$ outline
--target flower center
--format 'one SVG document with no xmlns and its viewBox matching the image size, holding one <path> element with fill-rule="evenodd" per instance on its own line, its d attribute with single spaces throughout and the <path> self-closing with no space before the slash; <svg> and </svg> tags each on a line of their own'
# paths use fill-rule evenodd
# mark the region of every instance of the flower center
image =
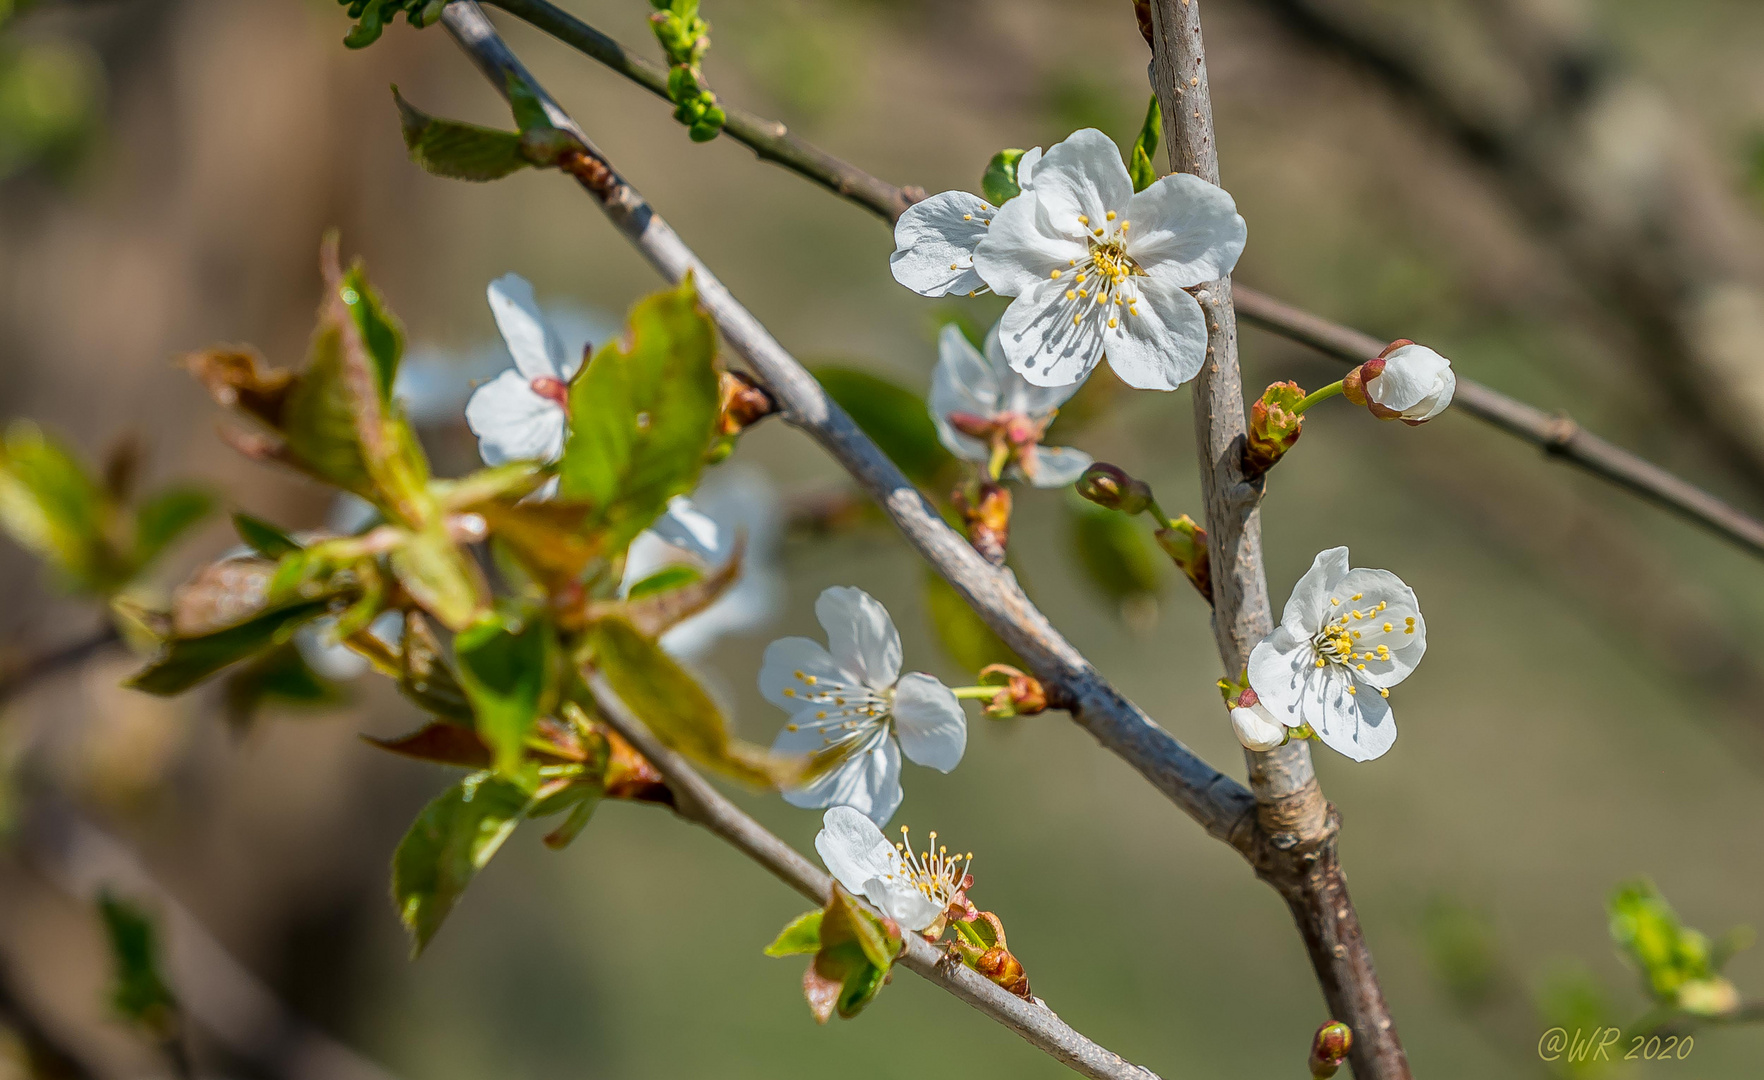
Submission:
<svg viewBox="0 0 1764 1080">
<path fill-rule="evenodd" d="M 942 907 L 947 907 L 964 888 L 968 879 L 968 870 L 973 856 L 973 852 L 950 854 L 946 847 L 935 844 L 939 833 L 929 832 L 927 849 L 915 855 L 910 841 L 909 828 L 901 826 L 902 841 L 895 845 L 901 864 L 901 871 L 909 882 L 926 897 Z"/>
<path fill-rule="evenodd" d="M 862 686 L 851 686 L 826 680 L 797 669 L 793 674 L 798 686 L 783 689 L 785 697 L 820 706 L 814 712 L 800 711 L 785 728 L 794 732 L 805 726 L 821 731 L 824 750 L 837 744 L 863 742 L 880 733 L 886 732 L 894 693 L 892 688 L 878 692 Z"/>
<path fill-rule="evenodd" d="M 1386 600 L 1366 607 L 1345 607 L 1341 598 L 1331 596 L 1328 601 L 1336 613 L 1313 637 L 1314 665 L 1320 669 L 1332 664 L 1360 672 L 1366 671 L 1367 662 L 1392 660 L 1392 652 L 1388 645 L 1381 643 L 1374 645 L 1363 644 L 1362 640 L 1368 631 L 1376 631 L 1379 636 L 1395 632 L 1399 628 L 1390 620 L 1381 618 L 1388 606 Z M 1401 631 L 1407 635 L 1415 632 L 1415 617 L 1404 618 Z M 1389 690 L 1379 687 L 1380 696 L 1389 697 Z M 1363 594 L 1355 594 L 1349 602 L 1360 600 Z M 1356 691 L 1350 686 L 1347 692 L 1351 694 Z"/>
<path fill-rule="evenodd" d="M 1137 315 L 1138 295 L 1129 295 L 1127 284 L 1132 277 L 1147 275 L 1128 252 L 1127 234 L 1131 223 L 1125 219 L 1116 224 L 1116 214 L 1111 210 L 1103 227 L 1094 227 L 1088 216 L 1080 215 L 1076 221 L 1087 230 L 1087 254 L 1083 260 L 1069 260 L 1069 270 L 1052 270 L 1050 277 L 1057 280 L 1071 273 L 1071 284 L 1064 294 L 1074 325 L 1080 325 L 1089 314 L 1105 319 L 1110 330 L 1118 326 L 1120 312 L 1124 310 L 1127 315 Z"/>
<path fill-rule="evenodd" d="M 560 379 L 550 376 L 541 376 L 530 380 L 530 387 L 534 393 L 564 408 L 568 408 L 568 386 Z"/>
</svg>

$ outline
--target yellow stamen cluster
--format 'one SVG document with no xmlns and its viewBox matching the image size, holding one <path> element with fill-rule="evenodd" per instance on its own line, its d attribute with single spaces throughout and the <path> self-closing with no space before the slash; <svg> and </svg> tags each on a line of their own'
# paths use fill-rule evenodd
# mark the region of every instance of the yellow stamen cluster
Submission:
<svg viewBox="0 0 1764 1080">
<path fill-rule="evenodd" d="M 823 748 L 847 741 L 861 741 L 886 726 L 889 717 L 891 690 L 879 694 L 861 686 L 846 686 L 832 681 L 824 685 L 819 677 L 797 669 L 793 674 L 800 687 L 785 687 L 782 692 L 785 697 L 830 706 L 816 711 L 812 720 L 802 722 L 821 731 Z M 786 724 L 787 730 L 798 731 L 801 724 Z"/>
<path fill-rule="evenodd" d="M 961 890 L 973 857 L 973 852 L 950 854 L 946 846 L 936 845 L 937 831 L 930 832 L 926 851 L 916 854 L 912 851 L 908 827 L 901 826 L 902 840 L 894 845 L 901 860 L 902 875 L 926 897 L 942 906 L 947 906 Z M 888 875 L 886 880 L 894 880 L 895 875 Z"/>
<path fill-rule="evenodd" d="M 1129 279 L 1145 273 L 1127 252 L 1126 234 L 1131 221 L 1120 221 L 1111 234 L 1106 228 L 1092 227 L 1089 216 L 1079 215 L 1076 222 L 1088 232 L 1088 255 L 1084 260 L 1068 259 L 1068 266 L 1076 271 L 1073 276 L 1076 284 L 1089 287 L 1064 290 L 1066 301 L 1091 301 L 1072 314 L 1073 325 L 1080 325 L 1087 313 L 1099 307 L 1124 307 L 1127 315 L 1137 315 L 1137 296 L 1123 296 L 1124 288 Z M 1119 327 L 1119 318 L 1112 314 L 1106 320 L 1110 329 Z M 1050 273 L 1050 279 L 1059 280 L 1066 271 L 1054 268 Z M 1111 223 L 1116 222 L 1117 212 L 1108 211 L 1105 218 Z"/>
</svg>

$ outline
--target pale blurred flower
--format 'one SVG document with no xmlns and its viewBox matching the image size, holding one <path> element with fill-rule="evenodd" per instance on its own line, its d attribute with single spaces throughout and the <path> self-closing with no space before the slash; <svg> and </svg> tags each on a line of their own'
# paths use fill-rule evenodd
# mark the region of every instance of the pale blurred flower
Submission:
<svg viewBox="0 0 1764 1080">
<path fill-rule="evenodd" d="M 1014 450 L 1007 475 L 1028 480 L 1039 488 L 1060 487 L 1073 482 L 1091 463 L 1092 457 L 1076 449 L 1040 446 L 1038 441 L 1058 409 L 1082 384 L 1051 388 L 1032 385 L 1011 369 L 1000 345 L 997 324 L 986 336 L 984 356 L 970 344 L 958 326 L 946 325 L 939 337 L 939 360 L 933 374 L 929 406 L 941 443 L 959 458 L 987 467 L 997 444 Z M 957 429 L 951 417 L 973 432 L 986 432 L 993 444 Z"/>
<path fill-rule="evenodd" d="M 537 306 L 530 283 L 512 272 L 490 283 L 487 292 L 491 309 L 515 365 L 473 392 L 465 411 L 467 424 L 479 439 L 480 454 L 486 464 L 494 466 L 517 460 L 553 461 L 562 454 L 567 426 L 568 383 L 580 363 L 580 356 L 567 356 L 560 340 Z"/>
<path fill-rule="evenodd" d="M 1012 367 L 1038 386 L 1062 386 L 1083 380 L 1104 356 L 1129 386 L 1172 390 L 1198 373 L 1205 356 L 1207 326 L 1199 303 L 1183 290 L 1228 275 L 1243 250 L 1247 230 L 1229 193 L 1190 174 L 1167 175 L 1137 194 L 1115 144 L 1099 131 L 1084 128 L 1050 149 L 1033 168 L 1033 185 L 994 214 L 973 258 L 975 273 L 998 294 L 1016 298 L 1001 320 L 1002 343 Z"/>
<path fill-rule="evenodd" d="M 1290 728 L 1308 724 L 1323 742 L 1354 760 L 1371 760 L 1387 752 L 1397 735 L 1388 699 L 1389 688 L 1405 680 L 1426 652 L 1425 626 L 1413 591 L 1394 574 L 1380 569 L 1349 569 L 1348 548 L 1339 547 L 1320 552 L 1309 571 L 1297 582 L 1284 610 L 1281 625 L 1253 649 L 1248 665 L 1249 683 L 1266 711 Z"/>
<path fill-rule="evenodd" d="M 905 931 L 926 932 L 942 919 L 951 903 L 958 902 L 965 885 L 973 853 L 951 855 L 935 845 L 937 832 L 930 833 L 930 846 L 921 855 L 912 852 L 906 828 L 902 827 L 902 842 L 892 844 L 869 817 L 849 806 L 835 806 L 824 814 L 823 828 L 816 836 L 815 847 L 831 874 L 848 892 L 866 898 Z"/>
<path fill-rule="evenodd" d="M 934 195 L 906 208 L 895 225 L 896 250 L 890 257 L 891 271 L 898 282 L 923 296 L 940 297 L 951 293 L 970 296 L 987 291 L 987 284 L 974 269 L 974 253 L 998 210 L 981 197 L 965 191 L 951 190 Z M 1017 178 L 1020 189 L 1027 190 L 1042 152 L 1039 147 L 1028 150 L 1018 162 Z"/>
<path fill-rule="evenodd" d="M 965 716 L 954 694 L 938 680 L 924 673 L 900 674 L 902 655 L 899 635 L 884 606 L 857 588 L 833 587 L 823 591 L 816 604 L 817 617 L 828 636 L 828 647 L 802 637 L 783 638 L 768 645 L 758 681 L 764 697 L 793 714 L 774 742 L 774 749 L 785 754 L 814 754 L 836 748 L 846 753 L 840 764 L 806 786 L 783 793 L 790 804 L 807 808 L 850 806 L 880 825 L 890 818 L 903 798 L 899 778 L 901 752 L 916 763 L 948 773 L 962 760 L 967 736 Z"/>
</svg>

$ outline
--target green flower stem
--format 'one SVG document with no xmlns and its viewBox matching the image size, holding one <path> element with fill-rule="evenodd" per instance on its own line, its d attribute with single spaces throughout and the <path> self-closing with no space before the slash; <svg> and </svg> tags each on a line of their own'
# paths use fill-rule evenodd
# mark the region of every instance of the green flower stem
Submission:
<svg viewBox="0 0 1764 1080">
<path fill-rule="evenodd" d="M 997 695 L 1003 688 L 999 686 L 969 686 L 965 687 L 950 688 L 955 697 L 960 700 L 989 700 Z"/>
<path fill-rule="evenodd" d="M 1339 395 L 1343 392 L 1343 381 L 1337 381 L 1309 394 L 1298 402 L 1292 410 L 1294 414 L 1301 415 L 1314 405 L 1329 398 Z"/>
<path fill-rule="evenodd" d="M 1011 457 L 1011 447 L 1002 438 L 995 441 L 988 464 L 988 473 L 991 479 L 996 482 L 1001 479 L 1003 472 Z"/>
<path fill-rule="evenodd" d="M 1150 499 L 1148 503 L 1146 510 L 1163 530 L 1174 528 L 1174 523 L 1162 509 L 1155 499 Z"/>
</svg>

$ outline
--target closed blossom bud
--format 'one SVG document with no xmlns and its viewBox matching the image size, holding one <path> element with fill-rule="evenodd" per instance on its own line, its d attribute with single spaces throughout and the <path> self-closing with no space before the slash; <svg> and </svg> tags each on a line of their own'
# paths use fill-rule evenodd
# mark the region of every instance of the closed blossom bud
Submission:
<svg viewBox="0 0 1764 1080">
<path fill-rule="evenodd" d="M 1306 396 L 1304 390 L 1294 381 L 1271 384 L 1259 400 L 1252 405 L 1244 453 L 1244 470 L 1248 479 L 1258 477 L 1266 473 L 1300 438 L 1303 416 L 1291 410 Z"/>
<path fill-rule="evenodd" d="M 779 411 L 777 405 L 770 394 L 750 376 L 742 372 L 726 371 L 720 375 L 720 407 L 719 434 L 726 436 L 735 435 L 760 420 Z"/>
<path fill-rule="evenodd" d="M 1000 945 L 987 950 L 974 963 L 975 969 L 991 981 L 1015 995 L 1025 999 L 1032 998 L 1028 979 L 1022 965 L 1009 950 Z"/>
<path fill-rule="evenodd" d="M 1255 751 L 1270 751 L 1282 745 L 1288 740 L 1287 728 L 1266 707 L 1261 705 L 1253 690 L 1245 689 L 1238 702 L 1231 710 L 1231 719 L 1234 731 L 1239 741 L 1245 748 Z"/>
<path fill-rule="evenodd" d="M 1455 377 L 1449 360 L 1429 348 L 1404 339 L 1391 342 L 1380 356 L 1357 367 L 1343 381 L 1343 394 L 1351 401 L 1366 408 L 1380 419 L 1400 420 L 1411 426 L 1417 426 L 1437 416 L 1449 406 L 1455 392 Z"/>
<path fill-rule="evenodd" d="M 1152 502 L 1152 493 L 1148 484 L 1131 476 L 1119 467 L 1109 463 L 1097 462 L 1088 467 L 1075 483 L 1079 495 L 1100 506 L 1132 515 L 1143 512 Z"/>
<path fill-rule="evenodd" d="M 1038 714 L 1047 708 L 1047 693 L 1039 681 L 1016 668 L 1002 664 L 990 664 L 980 671 L 979 678 L 982 685 L 1000 685 L 999 693 L 993 697 L 984 710 L 987 716 L 994 719 L 1005 719 L 1013 717 Z"/>
<path fill-rule="evenodd" d="M 1012 509 L 1012 499 L 1009 489 L 994 481 L 986 481 L 975 486 L 972 491 L 957 489 L 954 499 L 956 508 L 965 521 L 971 545 L 994 566 L 1002 566 L 1005 560 Z"/>
<path fill-rule="evenodd" d="M 1173 560 L 1209 604 L 1213 602 L 1207 532 L 1186 515 L 1182 515 L 1167 528 L 1160 528 L 1154 532 L 1155 541 Z"/>
<path fill-rule="evenodd" d="M 1335 1075 L 1349 1054 L 1353 1040 L 1352 1030 L 1344 1022 L 1330 1021 L 1320 1026 L 1314 1037 L 1309 1059 L 1309 1064 L 1313 1080 L 1327 1080 Z"/>
</svg>

